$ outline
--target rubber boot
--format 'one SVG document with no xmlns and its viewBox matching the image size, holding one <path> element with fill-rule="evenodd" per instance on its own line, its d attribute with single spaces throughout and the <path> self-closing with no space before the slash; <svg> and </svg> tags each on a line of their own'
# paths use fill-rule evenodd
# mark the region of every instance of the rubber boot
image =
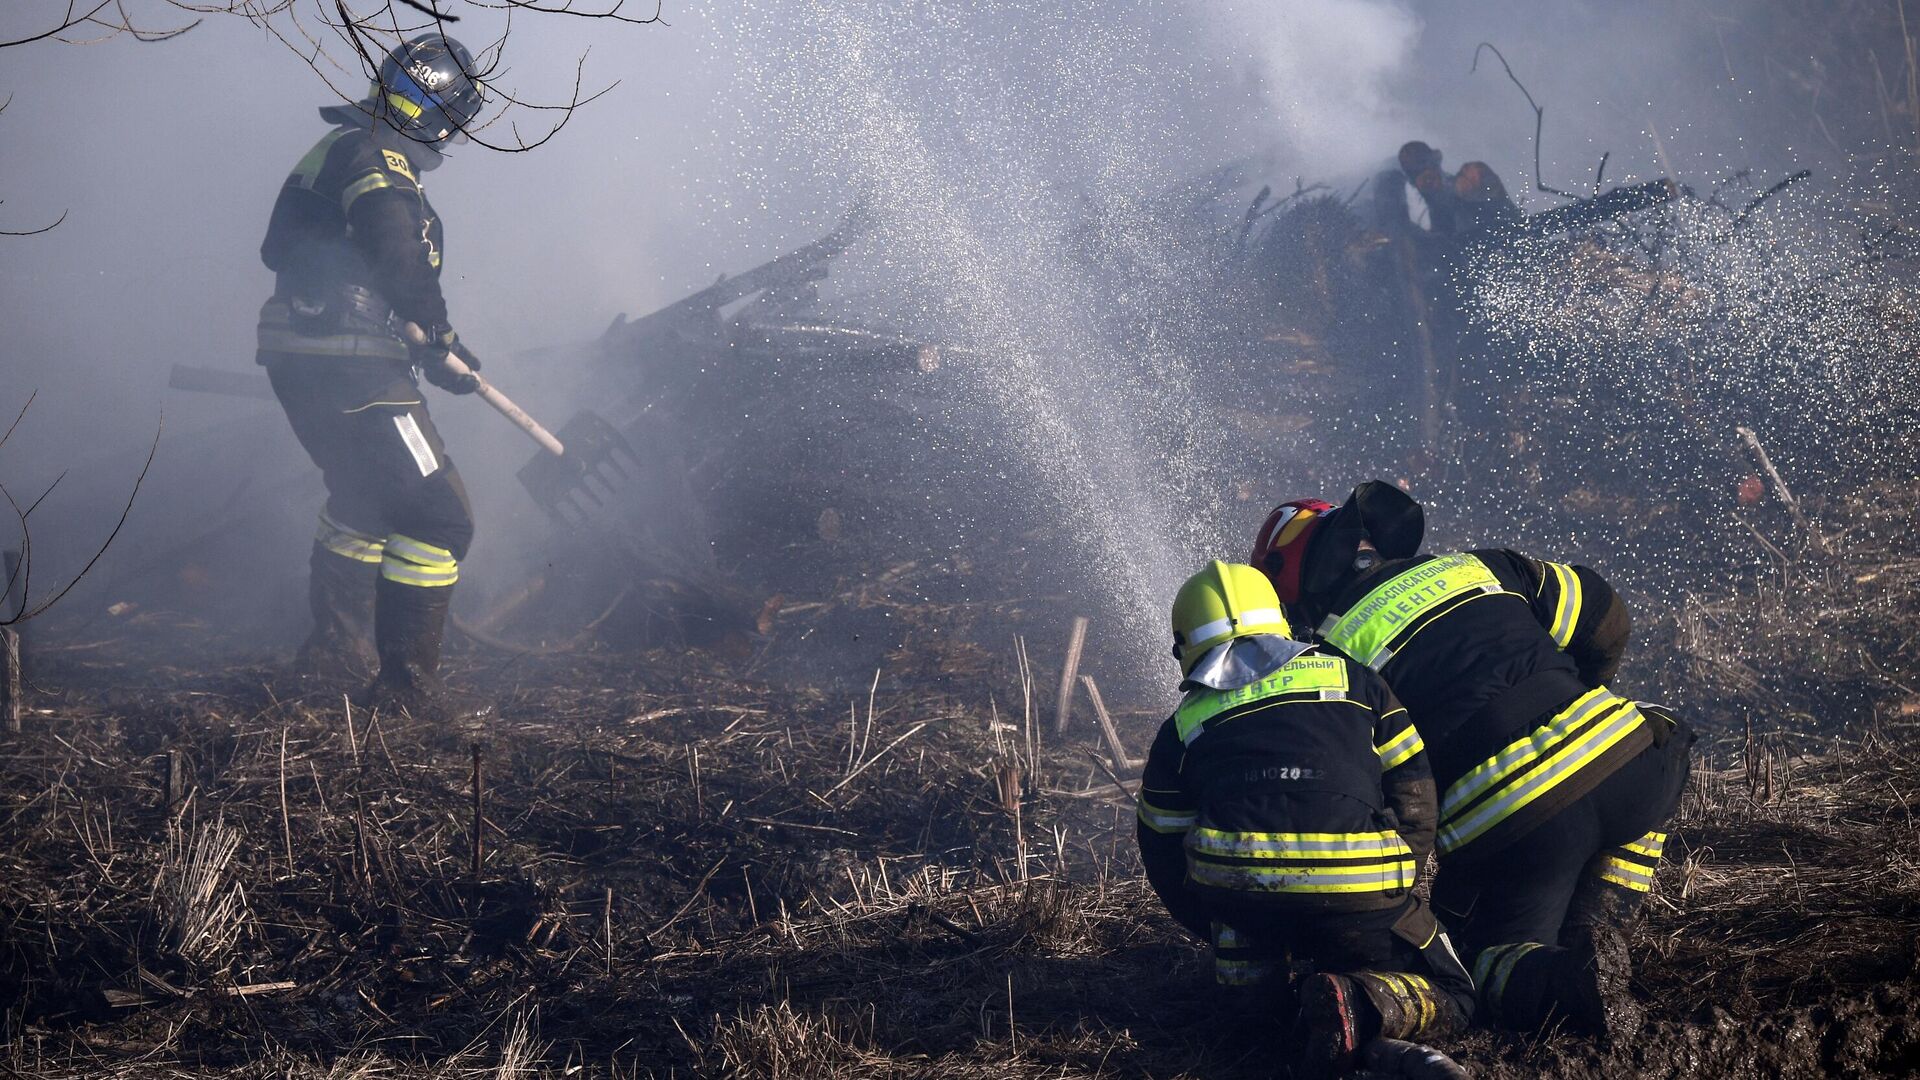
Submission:
<svg viewBox="0 0 1920 1080">
<path fill-rule="evenodd" d="M 1300 1008 L 1295 1025 L 1293 1040 L 1300 1056 L 1293 1075 L 1299 1080 L 1327 1080 L 1347 1074 L 1355 1068 L 1361 1047 L 1378 1034 L 1380 1019 L 1361 987 L 1350 977 L 1319 972 L 1302 981 L 1299 991 Z"/>
<path fill-rule="evenodd" d="M 1377 1037 L 1421 1043 L 1443 1038 L 1465 1027 L 1465 1019 L 1460 1008 L 1450 997 L 1437 991 L 1432 982 L 1424 975 L 1400 972 L 1364 971 L 1353 973 L 1347 977 L 1361 988 L 1379 1019 Z"/>
<path fill-rule="evenodd" d="M 1629 990 L 1631 967 L 1625 938 L 1618 928 L 1594 926 L 1577 933 L 1570 948 L 1529 943 L 1494 946 L 1484 950 L 1476 963 L 1475 978 L 1485 1012 L 1494 1023 L 1511 1030 L 1534 1031 L 1561 1021 L 1570 1029 L 1593 1036 L 1605 1047 L 1618 1047 L 1632 1041 L 1644 1019 L 1644 1012 Z"/>
<path fill-rule="evenodd" d="M 382 576 L 377 583 L 374 627 L 380 671 L 361 698 L 367 707 L 407 714 L 415 719 L 438 724 L 455 723 L 479 718 L 486 710 L 471 698 L 449 692 L 438 674 L 446 618 L 453 590 L 452 586 L 423 587 L 403 584 Z"/>
<path fill-rule="evenodd" d="M 1646 893 L 1620 887 L 1596 880 L 1585 880 L 1573 896 L 1560 936 L 1559 944 L 1572 948 L 1598 928 L 1615 930 L 1623 939 L 1630 940 L 1637 926 Z"/>
<path fill-rule="evenodd" d="M 363 683 L 376 668 L 367 635 L 372 622 L 378 565 L 345 557 L 315 542 L 310 555 L 309 603 L 313 624 L 309 634 L 296 653 L 292 674 L 304 685 L 316 690 L 343 689 Z"/>
</svg>

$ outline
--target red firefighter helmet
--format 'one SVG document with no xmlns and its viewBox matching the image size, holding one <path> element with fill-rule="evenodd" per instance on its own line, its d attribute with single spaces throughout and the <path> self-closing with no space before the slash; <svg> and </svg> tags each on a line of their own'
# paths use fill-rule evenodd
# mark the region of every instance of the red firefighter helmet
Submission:
<svg viewBox="0 0 1920 1080">
<path fill-rule="evenodd" d="M 1310 541 L 1335 507 L 1324 500 L 1310 498 L 1290 501 L 1275 508 L 1267 517 L 1258 534 L 1249 562 L 1263 571 L 1272 583 L 1279 599 L 1286 604 L 1298 603 L 1302 597 L 1302 575 Z"/>
</svg>

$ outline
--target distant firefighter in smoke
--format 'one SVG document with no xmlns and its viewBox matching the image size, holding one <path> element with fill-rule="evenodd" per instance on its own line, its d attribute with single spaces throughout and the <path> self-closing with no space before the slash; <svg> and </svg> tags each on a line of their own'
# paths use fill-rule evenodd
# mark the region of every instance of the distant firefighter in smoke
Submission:
<svg viewBox="0 0 1920 1080">
<path fill-rule="evenodd" d="M 1364 667 L 1318 647 L 1296 642 L 1270 582 L 1253 566 L 1215 561 L 1181 586 L 1171 618 L 1185 698 L 1159 731 L 1145 768 L 1136 828 L 1148 879 L 1176 921 L 1213 945 L 1217 982 L 1246 990 L 1255 1007 L 1278 1006 L 1292 963 L 1312 972 L 1299 984 L 1296 1034 L 1308 1075 L 1335 1076 L 1352 1068 L 1363 1047 L 1378 1038 L 1425 1041 L 1443 1036 L 1470 1021 L 1474 993 L 1467 973 L 1430 911 L 1413 893 L 1435 836 L 1436 796 L 1421 736 L 1382 679 Z"/>
<path fill-rule="evenodd" d="M 1440 799 L 1434 906 L 1453 928 L 1472 967 L 1482 1018 L 1507 1027 L 1530 1031 L 1557 1020 L 1619 1046 L 1631 1042 L 1642 1020 L 1628 987 L 1627 938 L 1652 882 L 1670 819 L 1686 781 L 1692 732 L 1663 709 L 1617 696 L 1603 684 L 1616 673 L 1629 636 L 1628 610 L 1604 579 L 1587 567 L 1540 561 L 1504 549 L 1420 555 L 1425 520 L 1420 504 L 1391 484 L 1374 480 L 1357 488 L 1341 508 L 1312 498 L 1281 505 L 1263 524 L 1252 555 L 1292 617 L 1313 628 L 1325 647 L 1385 676 L 1429 748 Z"/>
<path fill-rule="evenodd" d="M 321 117 L 334 125 L 297 163 L 278 196 L 260 255 L 276 276 L 275 292 L 261 309 L 258 356 L 301 444 L 323 472 L 328 492 L 311 558 L 312 632 L 299 651 L 297 671 L 320 684 L 335 684 L 364 670 L 364 630 L 370 608 L 379 670 L 366 694 L 372 703 L 443 718 L 449 708 L 438 675 L 441 642 L 453 584 L 474 532 L 466 490 L 429 415 L 417 376 L 453 393 L 471 393 L 478 380 L 444 367 L 449 352 L 480 368 L 450 326 L 441 286 L 443 230 L 418 176 L 435 167 L 484 103 L 469 52 L 452 39 L 429 33 L 402 44 L 384 59 L 365 101 L 321 108 Z M 409 321 L 426 331 L 426 345 L 408 346 L 400 334 Z"/>
</svg>

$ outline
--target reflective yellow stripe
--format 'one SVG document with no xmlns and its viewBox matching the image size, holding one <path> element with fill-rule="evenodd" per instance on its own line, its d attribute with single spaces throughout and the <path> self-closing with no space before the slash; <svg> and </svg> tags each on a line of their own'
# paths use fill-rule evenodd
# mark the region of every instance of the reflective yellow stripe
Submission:
<svg viewBox="0 0 1920 1080">
<path fill-rule="evenodd" d="M 458 577 L 458 565 L 450 550 L 433 545 L 396 533 L 387 537 L 381 571 L 383 577 L 404 584 L 426 587 L 440 587 L 454 584 Z"/>
<path fill-rule="evenodd" d="M 410 119 L 416 119 L 425 111 L 422 106 L 397 93 L 387 93 L 386 98 L 388 104 L 401 112 Z"/>
<path fill-rule="evenodd" d="M 1411 630 L 1416 632 L 1441 604 L 1463 597 L 1493 595 L 1504 591 L 1494 573 L 1473 556 L 1461 553 L 1433 558 L 1378 586 L 1338 618 L 1330 616 L 1320 627 L 1325 640 L 1353 659 L 1378 672 L 1392 657 L 1391 642 Z"/>
<path fill-rule="evenodd" d="M 303 189 L 311 189 L 324 164 L 326 156 L 332 147 L 346 132 L 341 130 L 336 130 L 322 137 L 296 165 L 288 179 Z"/>
<path fill-rule="evenodd" d="M 1278 833 L 1223 830 L 1201 827 L 1193 830 L 1188 839 L 1188 848 L 1196 854 L 1226 858 L 1273 859 L 1285 860 L 1372 859 L 1410 857 L 1410 850 L 1398 834 L 1390 831 L 1351 833 Z"/>
<path fill-rule="evenodd" d="M 1644 720 L 1635 704 L 1601 687 L 1585 695 L 1532 734 L 1515 742 L 1453 784 L 1442 798 L 1440 844 L 1442 852 L 1457 850 L 1577 773 L 1585 765 L 1640 727 Z M 1500 787 L 1504 780 L 1527 769 L 1514 783 Z"/>
<path fill-rule="evenodd" d="M 458 576 L 456 569 L 438 570 L 426 570 L 387 557 L 381 563 L 381 577 L 403 584 L 422 587 L 441 587 L 456 584 Z"/>
<path fill-rule="evenodd" d="M 1636 891 L 1650 892 L 1655 874 L 1652 869 L 1615 857 L 1608 856 L 1602 859 L 1599 877 L 1604 881 Z"/>
<path fill-rule="evenodd" d="M 1383 770 L 1391 770 L 1406 762 L 1424 750 L 1424 744 L 1418 730 L 1410 724 L 1386 744 L 1377 748 Z"/>
<path fill-rule="evenodd" d="M 1232 865 L 1190 860 L 1187 880 L 1198 885 L 1250 892 L 1308 894 L 1347 894 L 1402 891 L 1413 887 L 1416 863 L 1407 859 L 1397 863 L 1363 868 L 1341 867 Z"/>
<path fill-rule="evenodd" d="M 363 177 L 346 187 L 341 194 L 341 205 L 343 212 L 348 210 L 355 201 L 362 196 L 376 190 L 393 187 L 383 172 L 374 172 Z"/>
<path fill-rule="evenodd" d="M 1529 953 L 1544 946 L 1540 943 L 1526 942 L 1492 947 L 1481 952 L 1476 962 L 1472 980 L 1479 989 L 1481 999 L 1497 1017 L 1501 1014 L 1500 1000 L 1506 985 L 1516 965 Z"/>
<path fill-rule="evenodd" d="M 1579 727 L 1618 699 L 1604 688 L 1597 688 L 1580 697 L 1541 728 L 1513 743 L 1463 776 L 1450 786 L 1443 799 L 1443 815 L 1452 807 L 1469 803 L 1517 771 L 1537 760 Z"/>
<path fill-rule="evenodd" d="M 1650 832 L 1639 840 L 1622 846 L 1625 850 L 1645 856 L 1651 859 L 1658 860 L 1663 852 L 1666 834 L 1659 832 Z"/>
<path fill-rule="evenodd" d="M 1197 822 L 1198 816 L 1196 811 L 1178 811 L 1162 809 L 1141 798 L 1138 803 L 1137 810 L 1138 820 L 1154 831 L 1165 834 L 1185 832 Z"/>
<path fill-rule="evenodd" d="M 1583 603 L 1583 590 L 1578 575 L 1571 566 L 1547 561 L 1544 565 L 1553 571 L 1557 586 L 1557 602 L 1550 633 L 1557 646 L 1564 650 L 1573 638 Z"/>
<path fill-rule="evenodd" d="M 1424 1031 L 1437 1017 L 1437 1003 L 1434 999 L 1431 984 L 1424 977 L 1411 973 L 1368 970 L 1354 974 L 1383 983 L 1391 994 L 1404 1005 L 1411 1005 L 1414 1016 L 1413 1032 Z"/>
<path fill-rule="evenodd" d="M 1190 745 L 1205 729 L 1205 724 L 1221 714 L 1266 700 L 1294 696 L 1300 701 L 1343 700 L 1350 688 L 1345 662 L 1340 657 L 1303 655 L 1288 662 L 1264 678 L 1246 686 L 1227 691 L 1199 688 L 1189 693 L 1175 713 L 1175 728 L 1183 742 Z"/>
<path fill-rule="evenodd" d="M 401 557 L 424 566 L 454 565 L 456 561 L 451 550 L 423 542 L 404 535 L 395 533 L 387 538 L 388 551 Z"/>
<path fill-rule="evenodd" d="M 319 518 L 316 540 L 321 546 L 334 553 L 359 562 L 378 563 L 382 561 L 385 538 L 360 532 L 340 524 L 322 511 Z"/>
<path fill-rule="evenodd" d="M 1276 966 L 1273 962 L 1260 961 L 1230 960 L 1215 957 L 1216 980 L 1220 985 L 1233 986 L 1252 986 L 1266 982 L 1275 975 Z"/>
</svg>

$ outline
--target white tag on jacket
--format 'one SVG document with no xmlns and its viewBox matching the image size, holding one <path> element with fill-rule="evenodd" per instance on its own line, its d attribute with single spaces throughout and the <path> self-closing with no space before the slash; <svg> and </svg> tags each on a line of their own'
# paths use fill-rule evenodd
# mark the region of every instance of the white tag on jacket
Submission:
<svg viewBox="0 0 1920 1080">
<path fill-rule="evenodd" d="M 429 477 L 440 467 L 434 453 L 416 420 L 410 413 L 404 413 L 394 417 L 396 426 L 403 441 L 413 457 L 422 477 Z"/>
</svg>

